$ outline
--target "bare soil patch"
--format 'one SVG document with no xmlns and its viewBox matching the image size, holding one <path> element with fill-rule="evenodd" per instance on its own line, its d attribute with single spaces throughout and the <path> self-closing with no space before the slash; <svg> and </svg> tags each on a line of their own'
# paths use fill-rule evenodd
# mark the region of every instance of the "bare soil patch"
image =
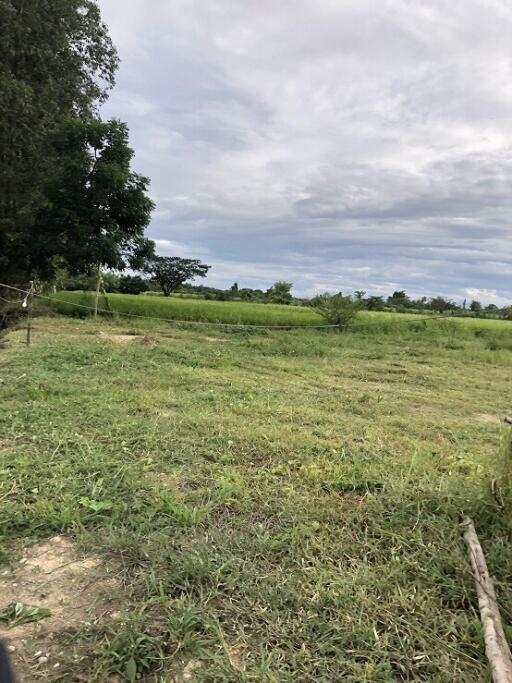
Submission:
<svg viewBox="0 0 512 683">
<path fill-rule="evenodd" d="M 210 336 L 205 336 L 204 339 L 206 341 L 214 343 L 215 342 L 219 342 L 226 343 L 230 341 L 229 339 L 216 337 Z"/>
<path fill-rule="evenodd" d="M 118 344 L 122 344 L 137 343 L 143 346 L 150 347 L 154 347 L 158 345 L 157 340 L 149 336 L 145 335 L 112 334 L 101 331 L 98 335 L 100 339 Z"/>
<path fill-rule="evenodd" d="M 162 409 L 158 410 L 158 416 L 161 417 L 167 418 L 174 417 L 177 415 L 177 408 L 171 407 L 170 408 Z"/>
<path fill-rule="evenodd" d="M 501 421 L 499 417 L 492 414 L 482 413 L 474 415 L 474 419 L 482 423 L 500 425 Z"/>
<path fill-rule="evenodd" d="M 0 575 L 0 610 L 12 603 L 17 603 L 50 610 L 50 616 L 35 623 L 24 623 L 11 627 L 0 623 L 0 637 L 7 644 L 17 676 L 18 683 L 30 683 L 35 680 L 51 680 L 53 675 L 58 675 L 68 636 L 77 630 L 83 623 L 118 609 L 121 590 L 119 583 L 109 572 L 100 559 L 93 557 L 80 557 L 69 539 L 61 536 L 56 536 L 27 550 L 25 556 Z"/>
<path fill-rule="evenodd" d="M 145 479 L 167 491 L 173 491 L 176 493 L 184 493 L 181 486 L 176 476 L 167 473 L 161 472 L 147 472 L 145 475 Z"/>
</svg>

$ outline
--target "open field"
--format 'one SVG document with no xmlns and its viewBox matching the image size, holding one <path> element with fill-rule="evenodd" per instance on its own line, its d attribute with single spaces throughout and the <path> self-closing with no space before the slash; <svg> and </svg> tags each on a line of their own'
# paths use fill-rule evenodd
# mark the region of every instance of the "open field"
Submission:
<svg viewBox="0 0 512 683">
<path fill-rule="evenodd" d="M 305 307 L 239 302 L 219 302 L 190 298 L 111 294 L 100 298 L 100 307 L 115 312 L 180 320 L 208 322 L 220 322 L 234 324 L 269 325 L 325 325 L 324 319 L 313 311 Z M 58 313 L 80 315 L 80 309 L 66 304 L 65 302 L 90 306 L 94 304 L 94 294 L 81 292 L 60 292 L 51 298 Z"/>
<path fill-rule="evenodd" d="M 313 310 L 306 307 L 242 302 L 218 302 L 182 296 L 167 297 L 155 296 L 109 294 L 100 296 L 99 308 L 110 311 L 114 314 L 154 317 L 172 320 L 270 326 L 314 326 L 326 324 L 325 320 Z M 359 329 L 374 328 L 377 324 L 385 332 L 395 333 L 397 321 L 407 326 L 407 321 L 415 321 L 424 327 L 426 321 L 440 317 L 429 314 L 374 312 L 362 311 L 359 315 L 356 325 Z M 61 314 L 83 317 L 89 314 L 94 302 L 94 294 L 90 292 L 68 292 L 64 291 L 52 296 L 52 307 Z M 500 320 L 488 320 L 472 318 L 455 318 L 446 315 L 446 321 L 456 320 L 457 324 L 467 325 L 476 329 L 512 331 L 512 322 Z"/>
<path fill-rule="evenodd" d="M 2 536 L 0 595 L 39 607 L 50 605 L 53 616 L 34 625 L 0 626 L 0 637 L 16 639 L 15 663 L 27 681 L 129 681 L 214 683 L 372 681 L 489 682 L 474 588 L 458 524 L 461 511 L 473 516 L 494 576 L 505 620 L 512 623 L 512 533 L 502 450 L 507 430 L 499 420 L 512 411 L 512 326 L 500 322 L 397 320 L 370 315 L 349 334 L 318 331 L 229 331 L 175 327 L 161 322 L 37 318 L 32 348 L 23 346 L 24 330 L 12 331 L 0 353 L 0 488 Z"/>
</svg>

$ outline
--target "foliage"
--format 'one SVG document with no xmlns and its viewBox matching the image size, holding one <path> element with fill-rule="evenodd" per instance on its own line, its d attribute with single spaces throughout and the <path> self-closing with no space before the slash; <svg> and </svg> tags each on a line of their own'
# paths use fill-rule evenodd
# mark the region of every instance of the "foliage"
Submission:
<svg viewBox="0 0 512 683">
<path fill-rule="evenodd" d="M 470 305 L 470 310 L 474 312 L 477 312 L 482 310 L 482 306 L 480 302 L 476 300 L 473 300 Z"/>
<path fill-rule="evenodd" d="M 361 309 L 361 301 L 340 293 L 332 295 L 326 293 L 315 297 L 310 301 L 310 306 L 326 320 L 330 324 L 337 325 L 342 330 L 346 329 L 353 321 Z"/>
<path fill-rule="evenodd" d="M 435 311 L 441 313 L 445 311 L 454 307 L 454 303 L 441 296 L 437 296 L 439 297 L 432 298 L 430 302 L 430 308 Z"/>
<path fill-rule="evenodd" d="M 128 131 L 126 125 L 116 120 L 107 122 L 70 119 L 59 126 L 52 135 L 52 145 L 59 157 L 59 163 L 49 175 L 44 188 L 45 206 L 38 211 L 32 237 L 31 266 L 47 277 L 52 276 L 57 263 L 63 264 L 72 273 L 88 273 L 100 264 L 109 268 L 122 270 L 128 266 L 137 267 L 152 253 L 153 243 L 144 237 L 144 231 L 150 219 L 153 203 L 146 194 L 148 179 L 132 172 L 129 166 L 134 152 L 128 147 Z"/>
<path fill-rule="evenodd" d="M 105 100 L 109 88 L 113 85 L 118 59 L 95 0 L 52 0 L 51 7 L 47 0 L 1 0 L 0 5 L 0 21 L 2 36 L 0 42 L 0 269 L 9 282 L 26 282 L 34 265 L 33 245 L 34 217 L 44 202 L 42 191 L 45 178 L 59 165 L 59 157 L 48 143 L 49 132 L 67 117 L 89 117 L 94 115 L 97 105 Z"/>
<path fill-rule="evenodd" d="M 81 273 L 77 274 L 70 274 L 66 269 L 59 269 L 51 282 L 55 286 L 57 290 L 72 291 L 80 290 L 85 291 L 90 291 L 95 289 L 97 280 L 97 273 L 90 275 Z M 101 279 L 102 290 L 109 293 L 119 292 L 119 276 L 112 272 L 108 271 L 103 271 Z"/>
<path fill-rule="evenodd" d="M 282 281 L 277 281 L 267 290 L 266 295 L 269 301 L 273 303 L 281 304 L 285 305 L 291 303 L 292 299 L 291 291 L 293 284 L 288 282 Z"/>
<path fill-rule="evenodd" d="M 211 266 L 204 264 L 199 260 L 174 257 L 155 256 L 145 261 L 144 270 L 150 275 L 153 282 L 157 283 L 162 290 L 164 296 L 168 296 L 174 292 L 186 282 L 197 277 L 206 277 Z"/>
<path fill-rule="evenodd" d="M 148 291 L 149 286 L 147 281 L 139 276 L 131 276 L 127 275 L 125 276 L 121 276 L 119 280 L 119 292 L 122 294 L 130 294 L 137 295 L 144 292 Z"/>
<path fill-rule="evenodd" d="M 376 311 L 384 309 L 384 301 L 382 296 L 371 296 L 364 300 L 362 300 L 367 310 L 372 311 Z"/>
<path fill-rule="evenodd" d="M 30 606 L 23 603 L 18 602 L 16 603 L 12 603 L 0 610 L 0 623 L 6 624 L 11 628 L 24 624 L 33 623 L 37 622 L 50 616 L 52 614 L 48 608 Z"/>
</svg>

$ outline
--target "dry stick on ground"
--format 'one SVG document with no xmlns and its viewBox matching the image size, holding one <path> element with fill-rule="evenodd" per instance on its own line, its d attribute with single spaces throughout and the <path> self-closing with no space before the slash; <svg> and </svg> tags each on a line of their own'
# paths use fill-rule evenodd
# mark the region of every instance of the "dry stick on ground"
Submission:
<svg viewBox="0 0 512 683">
<path fill-rule="evenodd" d="M 471 518 L 464 517 L 461 525 L 465 528 L 464 539 L 467 546 L 476 586 L 480 613 L 484 634 L 486 654 L 490 664 L 494 683 L 512 683 L 512 656 L 504 632 L 492 580 L 490 576 L 482 549 Z"/>
</svg>

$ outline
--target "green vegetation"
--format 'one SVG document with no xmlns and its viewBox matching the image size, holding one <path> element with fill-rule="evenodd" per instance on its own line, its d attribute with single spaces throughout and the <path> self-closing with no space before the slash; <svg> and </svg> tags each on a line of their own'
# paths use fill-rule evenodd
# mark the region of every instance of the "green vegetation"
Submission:
<svg viewBox="0 0 512 683">
<path fill-rule="evenodd" d="M 11 332 L 0 356 L 2 541 L 4 558 L 20 558 L 29 543 L 61 532 L 70 535 L 84 552 L 102 554 L 126 586 L 116 613 L 106 612 L 75 634 L 60 634 L 61 668 L 47 680 L 109 680 L 111 675 L 160 683 L 189 678 L 197 683 L 242 682 L 420 681 L 481 683 L 489 680 L 472 578 L 458 524 L 461 511 L 472 514 L 488 558 L 506 621 L 512 616 L 512 558 L 510 513 L 506 512 L 509 471 L 504 479 L 503 457 L 511 455 L 499 418 L 510 412 L 511 327 L 502 322 L 406 320 L 385 322 L 376 313 L 363 330 L 343 334 L 317 331 L 205 331 L 137 321 L 38 319 L 33 347 L 22 346 L 23 331 Z M 150 334 L 152 343 L 115 343 L 118 334 Z"/>
<path fill-rule="evenodd" d="M 310 307 L 230 301 L 223 302 L 191 298 L 181 295 L 170 297 L 109 294 L 100 298 L 100 308 L 114 314 L 129 314 L 173 320 L 272 326 L 310 326 L 327 324 L 327 320 Z M 395 335 L 397 325 L 404 327 L 412 327 L 416 332 L 432 328 L 432 322 L 439 322 L 438 318 L 431 320 L 429 315 L 421 316 L 414 313 L 393 313 L 361 311 L 352 325 L 356 329 Z M 89 315 L 94 304 L 94 294 L 90 292 L 76 292 L 64 291 L 51 296 L 52 306 L 58 313 L 80 317 Z M 477 330 L 494 330 L 509 333 L 512 329 L 509 321 L 468 318 L 448 318 L 440 321 L 449 330 L 455 325 L 465 326 Z M 503 343 L 507 344 L 508 335 L 505 340 Z"/>
<path fill-rule="evenodd" d="M 158 317 L 173 320 L 209 322 L 219 322 L 235 324 L 266 325 L 321 325 L 326 323 L 322 317 L 305 307 L 237 302 L 224 302 L 195 299 L 186 299 L 178 297 L 137 296 L 110 294 L 100 298 L 100 308 L 117 313 L 126 313 L 150 317 Z M 93 293 L 75 292 L 60 292 L 52 297 L 52 302 L 59 313 L 78 316 L 87 314 L 87 310 L 66 303 L 92 307 L 94 302 Z"/>
</svg>

